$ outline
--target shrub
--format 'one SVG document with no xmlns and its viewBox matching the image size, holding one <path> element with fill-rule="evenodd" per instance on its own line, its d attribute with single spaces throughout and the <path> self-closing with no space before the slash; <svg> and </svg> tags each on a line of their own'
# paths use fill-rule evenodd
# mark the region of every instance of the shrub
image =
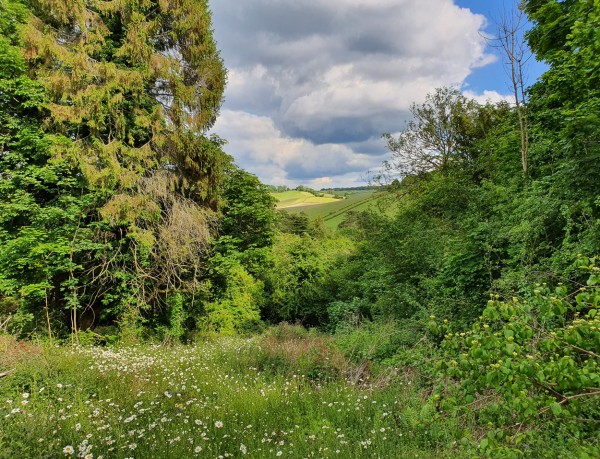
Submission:
<svg viewBox="0 0 600 459">
<path fill-rule="evenodd" d="M 540 447 L 546 440 L 537 431 L 551 432 L 558 437 L 579 438 L 578 457 L 599 457 L 600 389 L 600 318 L 597 314 L 600 303 L 600 268 L 595 265 L 595 259 L 580 257 L 575 264 L 590 273 L 587 284 L 570 293 L 564 284 L 552 289 L 546 285 L 537 285 L 530 296 L 520 299 L 501 300 L 496 296 L 491 299 L 482 315 L 467 332 L 447 334 L 441 345 L 442 355 L 437 364 L 442 379 L 432 400 L 438 412 L 458 417 L 475 412 L 481 424 L 487 423 L 489 429 L 479 442 L 480 450 L 489 456 L 507 458 L 521 456 L 527 448 Z"/>
</svg>

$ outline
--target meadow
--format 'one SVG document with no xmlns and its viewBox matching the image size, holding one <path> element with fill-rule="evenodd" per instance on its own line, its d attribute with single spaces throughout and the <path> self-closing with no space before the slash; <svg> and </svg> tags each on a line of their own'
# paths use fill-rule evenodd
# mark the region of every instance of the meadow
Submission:
<svg viewBox="0 0 600 459">
<path fill-rule="evenodd" d="M 152 344 L 123 347 L 19 345 L 6 336 L 0 338 L 4 351 L 0 360 L 2 367 L 13 366 L 15 370 L 0 381 L 0 458 L 184 458 L 195 457 L 310 458 L 410 458 L 459 457 L 450 429 L 429 428 L 418 421 L 423 401 L 414 375 L 390 367 L 376 375 L 368 366 L 353 364 L 336 348 L 330 338 L 300 332 L 293 327 L 280 328 L 255 338 L 218 338 L 197 344 L 168 346 Z"/>
<path fill-rule="evenodd" d="M 291 208 L 318 205 L 340 201 L 340 199 L 335 198 L 333 194 L 328 194 L 324 193 L 323 196 L 316 196 L 310 192 L 294 190 L 287 191 L 270 193 L 277 199 L 277 208 Z"/>
<path fill-rule="evenodd" d="M 347 217 L 349 212 L 372 211 L 382 215 L 387 215 L 393 212 L 393 207 L 389 205 L 390 195 L 372 190 L 348 191 L 344 199 L 335 199 L 331 194 L 326 194 L 322 197 L 317 197 L 307 192 L 295 191 L 272 193 L 278 200 L 277 209 L 283 209 L 287 212 L 293 214 L 305 213 L 312 220 L 321 217 L 326 227 L 331 230 L 335 230 Z"/>
</svg>

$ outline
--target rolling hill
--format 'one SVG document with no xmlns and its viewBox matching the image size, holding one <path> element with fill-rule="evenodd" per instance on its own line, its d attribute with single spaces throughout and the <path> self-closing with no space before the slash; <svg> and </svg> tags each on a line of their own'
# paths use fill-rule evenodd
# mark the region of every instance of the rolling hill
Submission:
<svg viewBox="0 0 600 459">
<path fill-rule="evenodd" d="M 335 199 L 332 194 L 326 194 L 322 197 L 317 197 L 308 192 L 294 191 L 271 193 L 278 201 L 277 208 L 293 214 L 304 212 L 311 220 L 320 216 L 324 220 L 326 227 L 333 230 L 337 229 L 338 225 L 346 218 L 346 214 L 350 211 L 362 211 L 370 209 L 380 212 L 388 213 L 384 208 L 383 212 L 380 208 L 381 200 L 387 195 L 371 190 L 365 190 L 346 192 L 347 196 L 343 199 Z"/>
</svg>

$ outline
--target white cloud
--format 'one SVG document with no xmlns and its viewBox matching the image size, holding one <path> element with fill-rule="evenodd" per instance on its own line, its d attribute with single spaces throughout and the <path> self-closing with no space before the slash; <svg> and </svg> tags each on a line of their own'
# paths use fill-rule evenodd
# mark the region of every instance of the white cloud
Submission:
<svg viewBox="0 0 600 459">
<path fill-rule="evenodd" d="M 365 154 L 357 153 L 347 146 L 339 144 L 329 144 L 315 145 L 306 139 L 290 138 L 277 129 L 272 119 L 265 116 L 254 115 L 240 111 L 224 110 L 218 120 L 214 130 L 230 141 L 223 149 L 233 155 L 240 166 L 255 173 L 266 183 L 294 186 L 318 179 L 313 183 L 329 183 L 333 182 L 329 175 L 346 175 L 346 182 L 354 183 L 364 175 L 363 171 L 378 166 L 382 159 Z"/>
<path fill-rule="evenodd" d="M 262 180 L 273 184 L 330 177 L 334 185 L 342 175 L 373 167 L 379 159 L 374 148 L 382 132 L 398 131 L 408 117 L 410 104 L 424 100 L 426 94 L 441 86 L 461 85 L 473 69 L 491 63 L 495 58 L 485 51 L 486 42 L 481 33 L 486 23 L 485 17 L 459 7 L 450 0 L 212 0 L 215 35 L 230 73 L 223 114 L 213 130 L 231 142 L 227 150 L 236 157 L 241 165 L 258 174 Z M 385 154 L 382 141 L 379 154 Z M 368 143 L 369 151 L 360 150 Z"/>
<path fill-rule="evenodd" d="M 469 90 L 464 90 L 463 93 L 466 97 L 473 99 L 479 103 L 484 104 L 488 102 L 495 103 L 504 101 L 510 104 L 514 104 L 514 96 L 501 94 L 496 91 L 488 90 L 484 90 L 482 94 L 478 94 L 473 91 Z"/>
</svg>

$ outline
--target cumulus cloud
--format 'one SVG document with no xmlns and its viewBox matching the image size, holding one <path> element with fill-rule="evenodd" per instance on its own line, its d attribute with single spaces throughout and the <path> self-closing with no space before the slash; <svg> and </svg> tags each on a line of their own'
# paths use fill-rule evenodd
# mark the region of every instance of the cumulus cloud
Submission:
<svg viewBox="0 0 600 459">
<path fill-rule="evenodd" d="M 225 151 L 233 155 L 240 166 L 255 173 L 268 183 L 282 184 L 294 186 L 312 181 L 326 183 L 332 182 L 331 176 L 347 176 L 345 182 L 354 182 L 364 180 L 364 171 L 374 167 L 381 163 L 382 158 L 360 153 L 343 144 L 326 144 L 316 145 L 306 139 L 289 137 L 276 128 L 274 122 L 270 117 L 250 114 L 240 111 L 223 110 L 214 130 L 230 142 L 224 147 Z"/>
<path fill-rule="evenodd" d="M 496 91 L 490 90 L 484 90 L 482 94 L 479 94 L 473 91 L 469 90 L 464 90 L 463 93 L 466 97 L 476 100 L 479 104 L 484 104 L 488 102 L 493 103 L 503 102 L 507 102 L 510 104 L 514 104 L 514 96 L 506 95 L 501 94 Z"/>
<path fill-rule="evenodd" d="M 223 113 L 214 130 L 230 141 L 229 149 L 243 167 L 247 167 L 269 183 L 297 183 L 327 176 L 335 184 L 338 177 L 362 173 L 385 153 L 380 133 L 399 131 L 409 116 L 410 103 L 422 101 L 427 93 L 440 86 L 461 84 L 473 69 L 491 63 L 495 58 L 486 52 L 482 31 L 486 23 L 485 17 L 459 7 L 451 0 L 238 0 L 211 0 L 215 35 L 229 71 L 229 84 Z"/>
</svg>

